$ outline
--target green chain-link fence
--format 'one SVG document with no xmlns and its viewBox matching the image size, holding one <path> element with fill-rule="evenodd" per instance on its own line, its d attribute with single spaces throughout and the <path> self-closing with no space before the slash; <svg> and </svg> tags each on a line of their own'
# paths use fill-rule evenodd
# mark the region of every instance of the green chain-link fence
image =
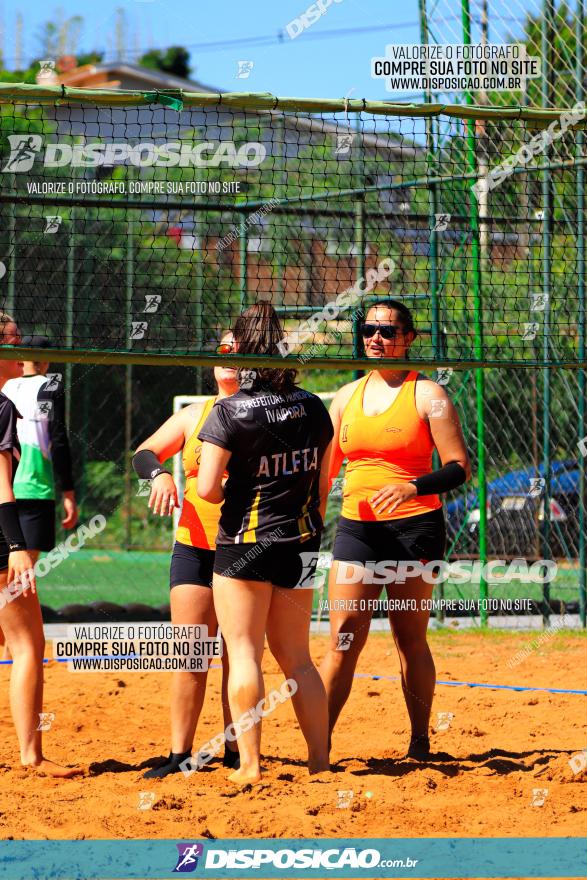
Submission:
<svg viewBox="0 0 587 880">
<path fill-rule="evenodd" d="M 244 306 L 260 298 L 272 301 L 284 319 L 286 345 L 269 362 L 294 364 L 314 390 L 330 390 L 351 377 L 350 370 L 368 367 L 356 328 L 365 305 L 390 294 L 412 307 L 419 332 L 409 362 L 438 374 L 457 403 L 475 464 L 476 481 L 446 505 L 452 557 L 563 559 L 557 581 L 538 595 L 545 618 L 556 599 L 578 601 L 585 620 L 585 388 L 584 107 L 569 111 L 436 105 L 404 106 L 358 101 L 313 101 L 254 95 L 202 95 L 102 92 L 0 85 L 2 307 L 14 314 L 22 330 L 48 335 L 69 387 L 71 429 L 84 512 L 109 512 L 109 527 L 99 540 L 102 546 L 144 552 L 169 547 L 170 529 L 149 522 L 129 466 L 129 451 L 171 412 L 173 395 L 209 391 L 208 367 L 218 360 L 214 345 Z M 107 575 L 113 556 L 104 555 L 104 590 L 112 592 L 118 582 Z M 131 582 L 140 569 L 127 568 Z"/>
</svg>

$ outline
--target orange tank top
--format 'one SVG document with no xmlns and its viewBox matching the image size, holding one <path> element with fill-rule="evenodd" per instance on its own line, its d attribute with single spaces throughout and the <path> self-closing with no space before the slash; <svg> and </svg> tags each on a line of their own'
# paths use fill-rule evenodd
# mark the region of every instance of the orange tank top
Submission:
<svg viewBox="0 0 587 880">
<path fill-rule="evenodd" d="M 363 408 L 364 391 L 372 373 L 367 374 L 359 383 L 342 414 L 339 438 L 340 448 L 348 460 L 344 482 L 342 516 L 351 520 L 368 521 L 394 520 L 426 513 L 442 507 L 438 495 L 416 496 L 407 500 L 390 513 L 376 514 L 368 500 L 387 483 L 406 482 L 431 472 L 434 444 L 428 423 L 420 417 L 416 407 L 415 394 L 418 373 L 412 370 L 403 382 L 395 399 L 385 411 L 375 416 L 365 416 Z"/>
<path fill-rule="evenodd" d="M 197 436 L 217 399 L 213 398 L 205 403 L 201 415 L 193 432 L 183 447 L 182 460 L 186 479 L 183 503 L 175 539 L 182 544 L 204 549 L 215 549 L 215 544 L 221 509 L 221 504 L 213 504 L 200 498 L 197 493 L 197 478 L 201 456 L 202 441 Z"/>
</svg>

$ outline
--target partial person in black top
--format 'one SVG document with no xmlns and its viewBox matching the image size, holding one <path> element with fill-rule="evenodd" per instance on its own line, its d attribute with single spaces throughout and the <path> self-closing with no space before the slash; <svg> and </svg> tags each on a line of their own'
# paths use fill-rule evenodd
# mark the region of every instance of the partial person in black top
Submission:
<svg viewBox="0 0 587 880">
<path fill-rule="evenodd" d="M 49 422 L 49 430 L 51 442 L 51 451 L 53 468 L 62 494 L 63 512 L 62 526 L 66 529 L 76 528 L 79 517 L 73 475 L 72 459 L 65 416 L 65 386 L 59 377 L 53 377 L 41 388 L 38 395 L 39 404 L 45 401 L 52 402 L 52 417 Z M 51 365 L 49 361 L 37 362 L 25 362 L 23 368 L 23 376 L 40 374 L 46 377 Z M 38 335 L 23 337 L 23 345 L 32 347 L 49 348 L 50 342 L 47 337 Z"/>
<path fill-rule="evenodd" d="M 22 379 L 7 383 L 4 392 L 14 403 L 21 413 L 23 419 L 19 424 L 19 435 L 23 444 L 23 460 L 16 476 L 14 489 L 20 523 L 26 543 L 35 563 L 41 552 L 50 552 L 56 545 L 56 512 L 54 475 L 61 491 L 64 515 L 61 522 L 64 529 L 74 529 L 78 522 L 78 513 L 73 480 L 71 454 L 65 418 L 65 390 L 59 374 L 48 375 L 50 361 L 24 361 Z M 48 349 L 51 341 L 45 336 L 33 335 L 22 338 L 23 346 Z M 27 442 L 35 444 L 41 453 L 27 459 L 25 446 Z"/>
<path fill-rule="evenodd" d="M 81 772 L 79 768 L 67 768 L 58 765 L 43 757 L 40 718 L 43 706 L 43 678 L 44 638 L 42 617 L 36 589 L 33 559 L 27 550 L 18 517 L 12 486 L 20 451 L 16 428 L 18 413 L 13 403 L 0 391 L 0 626 L 13 659 L 10 686 L 10 703 L 20 749 L 20 761 L 26 767 L 36 769 L 45 775 L 64 778 L 74 776 Z M 21 345 L 21 339 L 17 325 L 10 316 L 0 313 L 0 345 Z M 0 389 L 9 379 L 21 376 L 23 364 L 15 360 L 0 360 Z"/>
<path fill-rule="evenodd" d="M 318 476 L 323 459 L 333 435 L 332 425 L 326 409 L 319 397 L 296 386 L 277 392 L 264 383 L 249 390 L 240 389 L 236 394 L 217 402 L 199 433 L 199 438 L 231 452 L 217 539 L 217 544 L 233 544 L 254 543 L 276 533 L 278 542 L 300 542 L 321 533 L 323 526 L 320 510 Z"/>
<path fill-rule="evenodd" d="M 287 687 L 308 748 L 308 765 L 311 775 L 328 770 L 327 709 L 325 690 L 309 653 L 309 629 L 312 607 L 312 589 L 293 589 L 301 580 L 304 568 L 316 563 L 327 498 L 328 460 L 333 432 L 328 412 L 319 398 L 295 386 L 295 371 L 265 368 L 239 371 L 240 391 L 216 403 L 198 436 L 203 441 L 197 493 L 211 503 L 223 503 L 217 540 L 213 584 L 214 604 L 229 656 L 228 694 L 233 719 L 242 720 L 236 731 L 242 766 L 228 778 L 237 785 L 254 784 L 260 780 L 260 723 L 258 709 L 267 711 L 261 667 L 265 634 L 271 651 L 288 679 Z M 234 327 L 235 350 L 240 354 L 278 354 L 277 344 L 283 336 L 279 320 L 270 303 L 258 303 L 245 311 Z M 229 477 L 223 487 L 225 470 Z"/>
</svg>

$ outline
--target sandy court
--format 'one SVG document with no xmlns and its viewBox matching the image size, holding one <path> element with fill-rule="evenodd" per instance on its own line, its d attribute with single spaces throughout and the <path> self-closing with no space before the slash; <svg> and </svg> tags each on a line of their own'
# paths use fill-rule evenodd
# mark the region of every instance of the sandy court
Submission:
<svg viewBox="0 0 587 880">
<path fill-rule="evenodd" d="M 304 745 L 288 701 L 264 721 L 265 776 L 262 785 L 246 793 L 234 793 L 218 760 L 186 780 L 182 775 L 154 781 L 142 780 L 141 768 L 168 751 L 168 673 L 68 673 L 63 665 L 51 664 L 46 671 L 45 711 L 56 714 L 45 740 L 47 755 L 63 763 L 80 762 L 89 768 L 85 777 L 59 783 L 32 775 L 15 764 L 16 740 L 8 715 L 6 666 L 1 668 L 0 755 L 0 837 L 17 839 L 294 837 L 583 836 L 587 830 L 587 770 L 574 775 L 568 763 L 571 755 L 587 748 L 587 696 L 438 685 L 433 713 L 454 713 L 448 729 L 431 736 L 436 761 L 421 765 L 403 758 L 408 739 L 407 719 L 398 680 L 359 678 L 334 736 L 332 777 L 325 783 L 311 783 L 303 765 Z M 512 669 L 507 661 L 533 638 L 528 633 L 487 635 L 449 631 L 430 634 L 439 679 L 587 690 L 586 639 L 582 634 L 558 634 Z M 360 662 L 359 673 L 397 676 L 398 662 L 389 634 L 372 633 Z M 221 730 L 220 670 L 210 671 L 209 691 L 196 741 L 198 746 Z M 267 690 L 284 680 L 267 651 L 264 664 Z M 312 637 L 313 656 L 320 661 L 328 643 L 325 636 Z M 140 810 L 139 803 L 150 800 L 154 793 L 152 808 Z"/>
</svg>

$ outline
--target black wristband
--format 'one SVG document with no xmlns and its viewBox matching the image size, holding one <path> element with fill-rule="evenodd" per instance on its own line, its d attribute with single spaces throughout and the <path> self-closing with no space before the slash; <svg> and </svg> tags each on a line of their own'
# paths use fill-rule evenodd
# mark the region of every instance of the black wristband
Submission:
<svg viewBox="0 0 587 880">
<path fill-rule="evenodd" d="M 460 463 L 452 461 L 448 463 L 438 470 L 422 476 L 410 481 L 416 486 L 418 496 L 444 493 L 456 488 L 466 482 L 466 472 Z"/>
<path fill-rule="evenodd" d="M 0 527 L 7 545 L 10 552 L 26 550 L 26 543 L 19 520 L 16 501 L 0 503 Z"/>
<path fill-rule="evenodd" d="M 142 450 L 133 455 L 132 463 L 134 470 L 141 479 L 147 479 L 151 480 L 162 473 L 170 474 L 170 471 L 161 465 L 156 455 L 151 450 Z"/>
</svg>

